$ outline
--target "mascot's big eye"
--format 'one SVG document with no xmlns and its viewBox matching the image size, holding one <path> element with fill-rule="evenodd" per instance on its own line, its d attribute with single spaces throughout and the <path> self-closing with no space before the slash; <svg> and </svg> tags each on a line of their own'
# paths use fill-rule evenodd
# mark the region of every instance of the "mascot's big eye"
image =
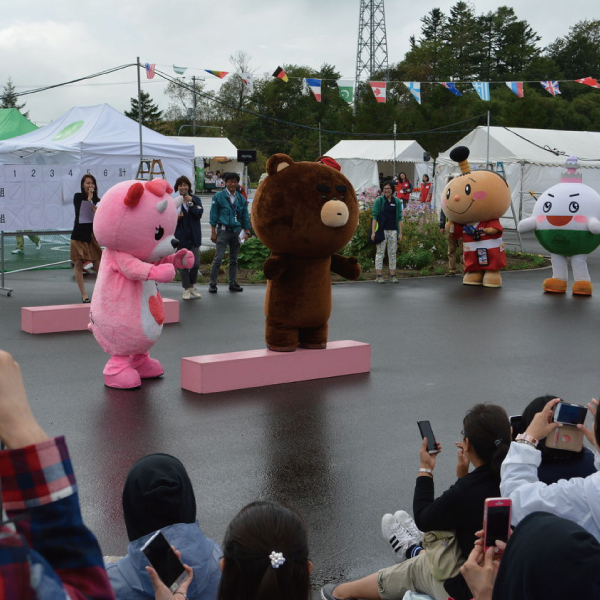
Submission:
<svg viewBox="0 0 600 600">
<path fill-rule="evenodd" d="M 470 184 L 466 184 L 465 189 L 465 193 L 467 196 L 471 194 L 471 188 Z"/>
<path fill-rule="evenodd" d="M 574 201 L 572 201 L 569 205 L 569 210 L 571 213 L 575 213 L 578 212 L 580 207 L 578 202 Z"/>
<path fill-rule="evenodd" d="M 546 213 L 550 211 L 552 207 L 552 203 L 548 201 L 546 201 L 543 206 L 543 211 Z"/>
<path fill-rule="evenodd" d="M 450 188 L 448 188 L 446 192 L 446 199 L 448 200 L 450 198 L 451 192 Z"/>
<path fill-rule="evenodd" d="M 164 233 L 164 229 L 160 226 L 158 226 L 155 230 L 155 240 L 158 241 L 163 238 Z"/>
</svg>

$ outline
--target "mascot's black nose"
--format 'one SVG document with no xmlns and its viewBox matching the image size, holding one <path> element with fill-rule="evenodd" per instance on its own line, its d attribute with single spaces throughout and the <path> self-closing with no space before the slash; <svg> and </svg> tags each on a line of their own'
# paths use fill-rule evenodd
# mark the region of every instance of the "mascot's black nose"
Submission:
<svg viewBox="0 0 600 600">
<path fill-rule="evenodd" d="M 171 245 L 175 248 L 177 248 L 179 245 L 179 240 L 178 240 L 175 238 L 174 237 L 171 241 Z"/>
</svg>

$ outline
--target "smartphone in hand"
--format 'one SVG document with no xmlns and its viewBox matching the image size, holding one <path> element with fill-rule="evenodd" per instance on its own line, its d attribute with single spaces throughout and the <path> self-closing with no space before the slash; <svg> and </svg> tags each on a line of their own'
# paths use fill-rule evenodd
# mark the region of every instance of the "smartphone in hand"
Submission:
<svg viewBox="0 0 600 600">
<path fill-rule="evenodd" d="M 427 438 L 427 452 L 430 454 L 438 454 L 437 442 L 433 433 L 430 422 L 427 420 L 424 421 L 418 421 L 417 424 L 419 428 L 422 438 Z"/>
<path fill-rule="evenodd" d="M 507 542 L 509 535 L 511 523 L 511 515 L 512 501 L 508 498 L 486 498 L 484 505 L 484 521 L 483 525 L 484 535 L 484 544 L 483 551 L 487 551 L 489 547 L 494 547 L 496 540 Z"/>
<path fill-rule="evenodd" d="M 156 571 L 162 582 L 173 592 L 179 587 L 187 577 L 187 573 L 182 564 L 166 539 L 162 532 L 158 531 L 144 544 L 141 550 L 144 553 L 151 565 Z"/>
<path fill-rule="evenodd" d="M 585 406 L 563 402 L 557 403 L 554 410 L 554 422 L 559 422 L 565 424 L 572 425 L 583 424 L 587 415 L 588 408 Z"/>
</svg>

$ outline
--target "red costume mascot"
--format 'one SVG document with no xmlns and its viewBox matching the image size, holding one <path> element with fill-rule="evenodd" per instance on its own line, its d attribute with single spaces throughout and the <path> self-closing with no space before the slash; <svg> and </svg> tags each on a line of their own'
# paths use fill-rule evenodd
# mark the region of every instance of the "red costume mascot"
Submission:
<svg viewBox="0 0 600 600">
<path fill-rule="evenodd" d="M 468 161 L 469 149 L 463 146 L 452 149 L 450 159 L 457 161 L 461 169 L 461 174 L 449 182 L 442 194 L 442 208 L 448 220 L 447 228 L 454 223 L 462 227 L 464 271 L 463 285 L 480 285 L 497 288 L 503 286 L 500 270 L 506 266 L 505 244 L 502 239 L 503 228 L 499 220 L 511 204 L 511 192 L 504 178 L 492 171 L 486 170 L 471 171 Z"/>
</svg>

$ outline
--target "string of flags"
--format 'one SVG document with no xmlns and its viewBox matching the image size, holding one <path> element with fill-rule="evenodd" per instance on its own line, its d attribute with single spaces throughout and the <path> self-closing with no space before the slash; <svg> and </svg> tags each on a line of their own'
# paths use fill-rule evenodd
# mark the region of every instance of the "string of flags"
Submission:
<svg viewBox="0 0 600 600">
<path fill-rule="evenodd" d="M 322 79 L 314 78 L 292 78 L 296 79 L 302 79 L 302 89 L 306 95 L 312 94 L 317 102 L 322 102 Z M 355 80 L 336 79 L 340 97 L 350 104 L 354 102 L 356 84 Z M 399 82 L 381 81 L 369 81 L 368 83 L 378 103 L 387 103 L 388 85 Z M 491 101 L 490 82 L 475 81 L 469 83 L 483 101 Z M 411 81 L 401 82 L 408 90 L 416 101 L 421 104 L 421 82 Z M 519 99 L 524 97 L 524 81 L 506 81 L 506 85 Z M 538 82 L 552 96 L 560 95 L 559 81 L 549 80 Z M 423 82 L 434 85 L 439 84 L 456 96 L 464 95 L 457 87 L 457 82 Z M 252 73 L 235 73 L 240 76 L 247 87 L 249 93 L 253 93 L 255 77 Z M 586 77 L 573 81 L 600 90 L 600 84 L 595 78 Z M 290 78 L 282 67 L 278 66 L 271 76 L 288 83 Z M 154 78 L 156 64 L 145 63 L 144 66 L 148 80 Z M 220 79 L 224 78 L 231 73 L 223 71 L 204 69 L 204 71 Z M 173 65 L 174 72 L 178 75 L 184 75 L 188 67 L 184 67 Z"/>
</svg>

